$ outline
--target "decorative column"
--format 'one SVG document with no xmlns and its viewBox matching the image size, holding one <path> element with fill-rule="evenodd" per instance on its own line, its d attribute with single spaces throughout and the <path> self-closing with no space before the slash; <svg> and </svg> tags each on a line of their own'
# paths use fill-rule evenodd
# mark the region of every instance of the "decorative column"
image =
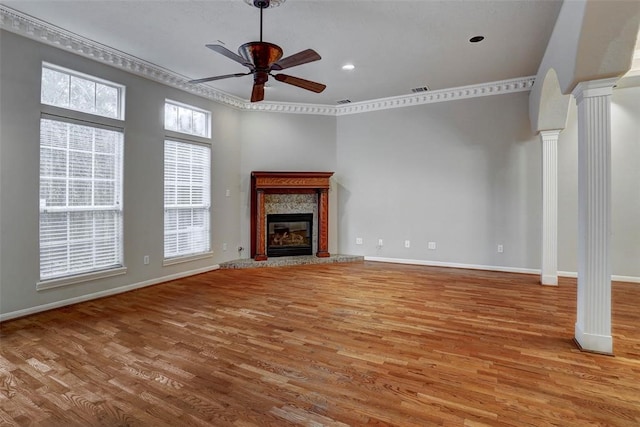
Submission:
<svg viewBox="0 0 640 427">
<path fill-rule="evenodd" d="M 578 106 L 578 266 L 577 321 L 575 327 L 575 339 L 582 350 L 609 354 L 613 352 L 611 329 L 611 269 L 610 254 L 611 204 L 611 152 L 610 99 L 613 87 L 617 79 L 606 79 L 579 83 L 573 91 Z"/>
<path fill-rule="evenodd" d="M 317 257 L 330 257 L 330 253 L 328 251 L 328 188 L 322 188 L 318 190 L 318 250 L 316 254 Z"/>
<path fill-rule="evenodd" d="M 543 208 L 542 223 L 542 251 L 541 284 L 556 286 L 558 283 L 557 260 L 557 219 L 558 215 L 557 164 L 557 142 L 561 130 L 540 131 L 542 146 L 542 204 Z"/>
<path fill-rule="evenodd" d="M 266 228 L 265 224 L 266 220 L 265 211 L 265 199 L 264 190 L 258 189 L 256 192 L 256 199 L 257 205 L 255 223 L 256 221 L 256 233 L 255 237 L 256 241 L 256 252 L 254 258 L 255 261 L 262 261 L 267 259 L 266 250 Z"/>
</svg>

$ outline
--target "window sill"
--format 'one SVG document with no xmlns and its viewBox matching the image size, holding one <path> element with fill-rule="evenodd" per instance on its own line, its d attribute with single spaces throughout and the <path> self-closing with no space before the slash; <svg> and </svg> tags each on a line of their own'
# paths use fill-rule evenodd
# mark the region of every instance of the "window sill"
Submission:
<svg viewBox="0 0 640 427">
<path fill-rule="evenodd" d="M 82 274 L 41 281 L 36 283 L 36 290 L 40 291 L 79 283 L 86 282 L 109 277 L 126 274 L 128 269 L 124 266 L 115 268 Z"/>
<path fill-rule="evenodd" d="M 186 256 L 181 256 L 173 258 L 168 258 L 163 260 L 163 266 L 168 266 L 177 264 L 187 262 L 203 259 L 210 258 L 213 256 L 213 252 L 208 252 L 199 254 Z"/>
</svg>

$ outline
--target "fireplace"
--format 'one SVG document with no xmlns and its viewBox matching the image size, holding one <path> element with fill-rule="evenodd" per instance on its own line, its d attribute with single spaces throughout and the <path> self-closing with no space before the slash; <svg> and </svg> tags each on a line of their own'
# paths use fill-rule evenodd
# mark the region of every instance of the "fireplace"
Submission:
<svg viewBox="0 0 640 427">
<path fill-rule="evenodd" d="M 278 253 L 278 247 L 274 253 L 269 247 L 278 245 L 271 245 L 271 234 L 276 235 L 275 230 L 269 230 L 268 216 L 279 214 L 298 214 L 312 212 L 308 227 L 310 252 L 305 248 L 305 254 L 314 254 L 318 257 L 329 257 L 328 246 L 329 197 L 330 179 L 334 172 L 271 172 L 253 171 L 251 175 L 251 257 L 257 261 L 264 261 L 270 256 L 299 255 L 295 253 Z M 295 201 L 276 200 L 274 204 L 274 196 L 277 199 L 293 197 Z M 279 205 L 287 209 L 273 209 L 274 205 Z M 281 220 L 285 223 L 299 221 Z M 302 234 L 298 229 L 296 224 L 296 234 Z M 291 225 L 287 235 L 291 236 Z M 299 236 L 293 238 L 299 241 Z M 283 232 L 287 225 L 283 225 Z"/>
<path fill-rule="evenodd" d="M 267 256 L 271 257 L 303 255 L 312 255 L 312 245 L 313 213 L 305 213 L 303 214 L 271 214 L 267 215 Z"/>
</svg>

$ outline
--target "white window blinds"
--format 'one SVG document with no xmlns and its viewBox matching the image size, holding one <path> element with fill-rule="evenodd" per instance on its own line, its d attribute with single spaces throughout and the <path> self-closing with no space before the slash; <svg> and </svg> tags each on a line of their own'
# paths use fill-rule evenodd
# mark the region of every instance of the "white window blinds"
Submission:
<svg viewBox="0 0 640 427">
<path fill-rule="evenodd" d="M 164 167 L 164 259 L 205 253 L 210 251 L 210 147 L 198 144 L 169 140 L 165 140 Z"/>
<path fill-rule="evenodd" d="M 123 135 L 121 131 L 45 118 L 41 118 L 40 134 L 40 278 L 44 280 L 122 266 L 122 167 Z"/>
</svg>

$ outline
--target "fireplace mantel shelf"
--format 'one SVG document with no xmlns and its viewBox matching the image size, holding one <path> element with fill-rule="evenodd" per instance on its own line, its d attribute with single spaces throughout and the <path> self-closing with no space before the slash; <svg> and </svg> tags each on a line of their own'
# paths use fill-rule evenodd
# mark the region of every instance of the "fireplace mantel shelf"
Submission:
<svg viewBox="0 0 640 427">
<path fill-rule="evenodd" d="M 265 194 L 299 194 L 318 193 L 318 240 L 316 257 L 329 257 L 328 246 L 328 191 L 330 187 L 330 178 L 334 172 L 277 172 L 255 171 L 251 173 L 251 256 L 257 261 L 267 260 L 266 249 L 266 233 Z"/>
</svg>

